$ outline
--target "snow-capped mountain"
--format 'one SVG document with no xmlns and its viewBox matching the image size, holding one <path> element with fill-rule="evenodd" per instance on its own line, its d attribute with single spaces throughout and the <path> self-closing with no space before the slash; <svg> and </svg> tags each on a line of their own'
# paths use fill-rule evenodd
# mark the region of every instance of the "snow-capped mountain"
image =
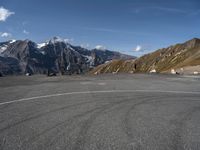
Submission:
<svg viewBox="0 0 200 150">
<path fill-rule="evenodd" d="M 107 50 L 102 51 L 97 49 L 91 50 L 86 49 L 79 46 L 74 46 L 68 43 L 68 41 L 59 37 L 55 37 L 45 42 L 38 44 L 29 40 L 18 40 L 14 41 L 14 40 L 6 42 L 0 43 L 1 54 L 0 63 L 0 71 L 4 74 L 19 74 L 29 73 L 34 74 L 42 74 L 48 71 L 55 72 L 59 72 L 63 74 L 83 73 L 98 65 L 105 63 L 107 61 L 114 59 L 125 59 L 136 58 L 131 56 L 125 55 L 120 53 Z M 10 69 L 14 67 L 17 61 L 18 69 Z M 11 64 L 8 62 L 12 60 Z M 11 58 L 13 59 L 6 59 Z"/>
<path fill-rule="evenodd" d="M 53 37 L 53 38 L 45 42 L 37 44 L 37 48 L 39 48 L 39 49 L 49 44 L 54 44 L 60 42 L 66 43 L 67 45 L 67 41 L 66 40 L 59 37 Z"/>
</svg>

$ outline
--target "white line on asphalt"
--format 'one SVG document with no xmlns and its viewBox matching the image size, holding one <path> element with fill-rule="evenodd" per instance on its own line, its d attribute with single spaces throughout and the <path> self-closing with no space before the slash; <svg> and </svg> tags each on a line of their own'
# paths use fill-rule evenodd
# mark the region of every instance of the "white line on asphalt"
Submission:
<svg viewBox="0 0 200 150">
<path fill-rule="evenodd" d="M 101 83 L 97 83 L 98 85 L 105 86 L 107 84 L 103 82 L 99 82 Z"/>
<path fill-rule="evenodd" d="M 54 97 L 69 95 L 83 94 L 87 94 L 104 93 L 123 93 L 138 92 L 155 93 L 166 93 L 183 94 L 199 94 L 200 96 L 200 92 L 195 92 L 179 91 L 170 91 L 154 90 L 110 90 L 106 91 L 90 91 L 74 92 L 61 93 L 46 95 L 38 96 L 26 98 L 19 99 L 5 102 L 0 103 L 0 107 L 2 105 L 8 104 L 21 102 L 26 101 L 36 100 L 38 99 Z"/>
<path fill-rule="evenodd" d="M 88 85 L 94 83 L 92 82 L 80 82 L 81 85 Z"/>
</svg>

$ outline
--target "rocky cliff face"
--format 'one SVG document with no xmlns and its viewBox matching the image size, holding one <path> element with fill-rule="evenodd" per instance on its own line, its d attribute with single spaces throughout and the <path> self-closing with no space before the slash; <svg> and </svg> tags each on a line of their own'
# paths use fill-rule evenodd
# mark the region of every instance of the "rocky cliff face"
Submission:
<svg viewBox="0 0 200 150">
<path fill-rule="evenodd" d="M 95 50 L 89 50 L 78 46 L 74 46 L 55 36 L 54 38 L 46 42 L 47 43 L 37 44 L 29 40 L 22 41 L 20 40 L 16 41 L 12 41 L 0 43 L 1 52 L 0 57 L 1 55 L 0 62 L 0 72 L 3 74 L 23 74 L 27 73 L 34 74 L 43 74 L 47 73 L 47 71 L 65 74 L 83 73 L 88 71 L 92 68 L 111 60 L 116 58 L 121 60 L 121 58 L 126 59 L 134 58 L 134 57 L 126 55 L 120 53 L 107 50 L 103 51 L 94 49 Z"/>
<path fill-rule="evenodd" d="M 10 57 L 1 57 L 0 55 L 0 76 L 7 75 L 11 75 L 20 73 L 22 71 L 19 64 L 20 63 L 17 59 Z"/>
<path fill-rule="evenodd" d="M 63 74 L 68 73 L 66 72 L 73 73 L 80 73 L 86 70 L 90 66 L 88 66 L 86 58 L 73 48 L 72 48 L 70 44 L 62 42 L 48 42 L 50 43 L 43 47 L 42 46 L 41 50 L 45 57 L 45 64 L 46 68 L 59 72 L 59 71 Z"/>
<path fill-rule="evenodd" d="M 200 39 L 195 38 L 193 39 L 188 41 L 184 43 L 171 46 L 167 48 L 160 49 L 152 53 L 148 54 L 145 55 L 141 57 L 131 61 L 129 60 L 115 60 L 109 63 L 98 66 L 98 67 L 91 71 L 92 74 L 104 73 L 123 72 L 135 73 L 139 72 L 144 73 L 148 73 L 152 71 L 160 73 L 169 72 L 173 69 L 175 70 L 179 70 L 184 67 L 191 66 L 195 66 L 200 65 Z"/>
<path fill-rule="evenodd" d="M 21 73 L 19 72 L 28 73 L 32 73 L 30 74 L 37 73 L 43 73 L 45 67 L 44 64 L 44 55 L 36 48 L 36 44 L 34 42 L 27 40 L 23 41 L 17 41 L 8 45 L 7 49 L 2 53 L 5 58 L 13 58 L 17 60 L 18 60 L 19 64 L 20 72 L 17 71 L 16 73 Z"/>
</svg>

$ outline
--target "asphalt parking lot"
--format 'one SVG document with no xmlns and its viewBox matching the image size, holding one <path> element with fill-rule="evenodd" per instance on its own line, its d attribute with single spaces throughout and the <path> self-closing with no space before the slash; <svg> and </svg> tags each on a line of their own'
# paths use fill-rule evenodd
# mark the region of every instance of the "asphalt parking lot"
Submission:
<svg viewBox="0 0 200 150">
<path fill-rule="evenodd" d="M 123 74 L 109 75 L 89 76 L 60 76 L 54 77 L 36 76 L 26 77 L 22 76 L 14 77 L 6 77 L 0 78 L 0 149 L 3 150 L 200 150 L 200 80 L 199 76 L 181 76 L 161 75 Z"/>
</svg>

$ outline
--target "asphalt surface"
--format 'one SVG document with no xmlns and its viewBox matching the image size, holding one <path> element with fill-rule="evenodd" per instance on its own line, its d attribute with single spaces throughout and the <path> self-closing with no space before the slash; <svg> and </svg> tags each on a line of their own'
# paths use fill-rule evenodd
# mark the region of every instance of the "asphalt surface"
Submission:
<svg viewBox="0 0 200 150">
<path fill-rule="evenodd" d="M 200 77 L 190 76 L 149 75 L 132 75 L 122 74 L 120 75 L 81 76 L 45 77 L 46 76 L 18 77 L 6 77 L 0 78 L 0 150 L 200 150 Z"/>
</svg>

